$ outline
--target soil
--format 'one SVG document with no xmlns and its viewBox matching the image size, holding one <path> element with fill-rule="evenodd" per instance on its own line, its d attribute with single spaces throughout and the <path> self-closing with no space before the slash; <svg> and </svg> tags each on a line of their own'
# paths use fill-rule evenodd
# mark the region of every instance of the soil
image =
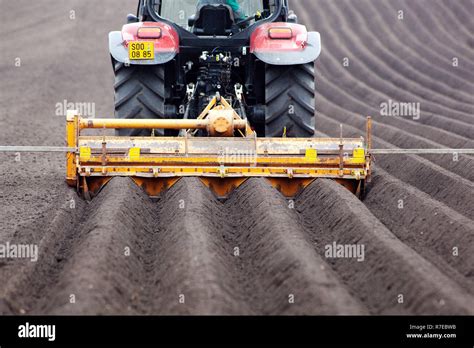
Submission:
<svg viewBox="0 0 474 348">
<path fill-rule="evenodd" d="M 202 314 L 297 315 L 320 314 L 474 314 L 474 155 L 416 155 L 376 156 L 374 174 L 363 202 L 332 180 L 317 180 L 292 202 L 284 198 L 264 179 L 249 179 L 225 201 L 220 201 L 196 178 L 182 179 L 156 201 L 151 199 L 127 178 L 114 178 L 92 202 L 85 202 L 64 182 L 65 162 L 61 154 L 0 154 L 0 244 L 35 244 L 40 249 L 37 263 L 26 259 L 0 259 L 0 314 L 169 314 L 173 315 Z M 343 124 L 344 136 L 364 136 L 366 115 L 373 116 L 374 148 L 474 148 L 474 23 L 468 15 L 474 12 L 474 0 L 354 0 L 297 0 L 292 5 L 301 22 L 322 34 L 323 52 L 316 64 L 317 107 L 316 126 L 319 136 L 339 136 L 339 124 Z M 107 46 L 107 32 L 120 29 L 126 17 L 136 6 L 128 0 L 47 0 L 35 1 L 0 1 L 0 145 L 64 145 L 65 118 L 60 107 L 65 102 L 94 103 L 96 117 L 113 117 L 113 75 Z M 420 118 L 380 116 L 380 104 L 389 101 L 420 103 Z M 364 247 L 363 259 L 329 257 L 327 251 L 332 245 L 356 245 Z M 399 10 L 403 10 L 404 19 L 398 19 Z M 19 52 L 10 47 L 28 47 Z"/>
</svg>

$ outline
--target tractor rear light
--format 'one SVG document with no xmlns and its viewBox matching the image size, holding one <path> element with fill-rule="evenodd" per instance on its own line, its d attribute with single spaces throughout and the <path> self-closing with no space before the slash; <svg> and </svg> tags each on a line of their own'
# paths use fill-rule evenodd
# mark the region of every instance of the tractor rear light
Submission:
<svg viewBox="0 0 474 348">
<path fill-rule="evenodd" d="M 157 55 L 164 53 L 178 53 L 180 44 L 178 32 L 171 26 L 162 22 L 140 22 L 138 23 L 132 23 L 124 25 L 122 29 L 122 41 L 126 49 L 128 47 L 130 42 L 139 41 L 147 41 L 154 44 L 154 50 Z"/>
<path fill-rule="evenodd" d="M 162 29 L 159 27 L 140 27 L 137 33 L 137 37 L 143 39 L 160 39 L 162 36 Z"/>
<path fill-rule="evenodd" d="M 277 27 L 273 27 L 268 30 L 268 32 L 269 38 L 274 39 L 288 40 L 293 38 L 293 32 L 291 28 Z"/>
</svg>

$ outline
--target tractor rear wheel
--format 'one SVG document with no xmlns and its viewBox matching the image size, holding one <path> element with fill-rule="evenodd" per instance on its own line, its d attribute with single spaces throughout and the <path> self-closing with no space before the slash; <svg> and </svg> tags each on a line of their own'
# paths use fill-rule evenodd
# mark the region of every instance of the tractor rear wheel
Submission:
<svg viewBox="0 0 474 348">
<path fill-rule="evenodd" d="M 265 133 L 265 137 L 280 137 L 285 135 L 288 137 L 312 137 L 315 133 L 315 100 L 314 93 L 315 89 L 314 74 L 314 63 L 309 63 L 300 65 L 284 66 L 267 65 L 265 77 L 266 104 Z"/>
<path fill-rule="evenodd" d="M 115 81 L 115 118 L 122 119 L 153 119 L 165 117 L 165 69 L 163 65 L 144 66 L 132 65 L 127 66 L 123 63 L 114 61 Z M 146 136 L 151 134 L 151 130 L 141 129 L 117 129 L 116 134 L 120 136 Z M 155 135 L 161 136 L 165 133 L 161 130 L 155 130 Z"/>
</svg>

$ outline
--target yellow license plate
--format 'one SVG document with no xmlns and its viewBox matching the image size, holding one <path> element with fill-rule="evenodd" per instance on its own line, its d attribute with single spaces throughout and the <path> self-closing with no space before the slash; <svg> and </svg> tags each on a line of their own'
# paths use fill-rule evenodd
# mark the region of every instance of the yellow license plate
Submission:
<svg viewBox="0 0 474 348">
<path fill-rule="evenodd" d="M 132 41 L 130 42 L 129 43 L 129 59 L 132 60 L 152 60 L 155 58 L 154 43 L 152 42 L 136 41 Z"/>
</svg>

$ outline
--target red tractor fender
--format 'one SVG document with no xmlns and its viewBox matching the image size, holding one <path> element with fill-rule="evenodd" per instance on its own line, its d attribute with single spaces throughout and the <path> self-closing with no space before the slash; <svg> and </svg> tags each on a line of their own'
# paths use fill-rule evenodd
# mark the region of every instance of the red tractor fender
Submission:
<svg viewBox="0 0 474 348">
<path fill-rule="evenodd" d="M 150 65 L 163 64 L 172 60 L 179 52 L 179 35 L 173 27 L 163 22 L 139 22 L 124 25 L 121 32 L 117 31 L 109 33 L 109 47 L 110 53 L 115 60 L 124 63 L 135 65 Z M 154 60 L 129 60 L 128 46 L 130 41 L 143 41 L 154 42 L 155 56 Z M 155 29 L 159 28 L 161 34 L 157 37 L 145 37 L 139 34 L 139 30 L 150 29 Z"/>
<path fill-rule="evenodd" d="M 250 51 L 259 59 L 267 64 L 276 65 L 293 65 L 304 64 L 312 62 L 318 58 L 321 52 L 321 41 L 319 32 L 308 32 L 305 26 L 299 24 L 283 22 L 276 22 L 272 23 L 266 23 L 259 26 L 253 31 L 250 41 Z"/>
</svg>

